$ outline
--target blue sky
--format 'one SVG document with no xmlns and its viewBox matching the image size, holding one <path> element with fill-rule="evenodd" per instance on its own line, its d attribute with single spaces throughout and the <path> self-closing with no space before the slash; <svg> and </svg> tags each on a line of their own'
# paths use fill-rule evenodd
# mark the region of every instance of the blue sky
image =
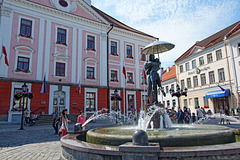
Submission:
<svg viewBox="0 0 240 160">
<path fill-rule="evenodd" d="M 200 41 L 230 25 L 240 20 L 240 0 L 120 0 L 92 0 L 92 5 L 93 5 L 111 16 L 134 28 L 159 38 L 160 41 L 169 41 L 177 46 L 172 50 L 159 55 L 164 68 L 172 66 L 175 60 L 197 41 Z"/>
</svg>

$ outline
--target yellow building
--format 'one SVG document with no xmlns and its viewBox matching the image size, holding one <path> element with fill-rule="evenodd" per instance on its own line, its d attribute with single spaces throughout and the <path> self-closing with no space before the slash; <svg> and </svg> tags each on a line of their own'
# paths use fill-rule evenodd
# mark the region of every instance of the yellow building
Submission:
<svg viewBox="0 0 240 160">
<path fill-rule="evenodd" d="M 236 108 L 238 103 L 238 99 L 237 92 L 234 86 L 235 84 L 235 79 L 233 75 L 234 71 L 232 70 L 233 66 L 230 53 L 228 51 L 226 43 L 227 39 L 230 39 L 234 37 L 239 34 L 240 27 L 239 26 L 239 22 L 238 22 L 222 30 L 199 42 L 197 42 L 184 53 L 175 61 L 176 67 L 176 75 L 177 81 L 181 88 L 188 87 L 188 92 L 187 97 L 184 96 L 180 97 L 180 107 L 186 106 L 190 108 L 192 112 L 196 112 L 197 106 L 204 107 L 205 111 L 210 110 L 214 113 L 218 113 L 220 108 L 222 107 L 225 109 L 227 106 L 231 108 Z"/>
</svg>

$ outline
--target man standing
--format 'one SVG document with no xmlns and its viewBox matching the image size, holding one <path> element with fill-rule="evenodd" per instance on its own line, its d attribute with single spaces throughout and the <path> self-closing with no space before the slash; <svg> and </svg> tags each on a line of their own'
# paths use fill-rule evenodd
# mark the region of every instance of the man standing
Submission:
<svg viewBox="0 0 240 160">
<path fill-rule="evenodd" d="M 197 111 L 197 116 L 198 120 L 203 118 L 203 112 L 201 108 L 200 107 L 199 105 Z"/>
<path fill-rule="evenodd" d="M 55 111 L 53 113 L 53 124 L 52 125 L 55 130 L 55 134 L 54 132 L 55 135 L 58 134 L 58 129 L 59 117 L 60 119 L 59 114 L 58 107 L 55 107 Z"/>
</svg>

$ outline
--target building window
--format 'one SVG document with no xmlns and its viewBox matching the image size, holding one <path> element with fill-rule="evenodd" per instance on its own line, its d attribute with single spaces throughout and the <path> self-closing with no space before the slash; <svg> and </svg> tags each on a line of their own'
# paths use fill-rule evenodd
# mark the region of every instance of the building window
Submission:
<svg viewBox="0 0 240 160">
<path fill-rule="evenodd" d="M 94 75 L 95 68 L 93 67 L 87 67 L 87 79 L 95 79 L 95 75 L 94 77 L 95 73 Z"/>
<path fill-rule="evenodd" d="M 207 62 L 209 63 L 213 62 L 212 53 L 211 53 L 207 55 Z"/>
<path fill-rule="evenodd" d="M 225 79 L 224 68 L 218 70 L 219 82 L 221 82 L 225 81 Z"/>
<path fill-rule="evenodd" d="M 198 107 L 199 106 L 199 102 L 198 98 L 194 98 L 195 107 Z"/>
<path fill-rule="evenodd" d="M 24 19 L 21 19 L 20 34 L 20 36 L 27 37 L 31 37 L 32 27 L 32 21 Z"/>
<path fill-rule="evenodd" d="M 222 58 L 222 53 L 221 49 L 217 51 L 216 52 L 216 58 L 217 60 L 221 60 Z"/>
<path fill-rule="evenodd" d="M 183 71 L 183 65 L 181 65 L 180 68 L 180 73 L 184 72 Z"/>
<path fill-rule="evenodd" d="M 174 90 L 174 84 L 172 84 L 171 87 L 172 90 Z"/>
<path fill-rule="evenodd" d="M 58 63 L 57 61 L 56 66 L 56 76 L 63 76 L 64 78 L 65 74 L 65 63 Z"/>
<path fill-rule="evenodd" d="M 146 55 L 145 54 L 141 54 L 141 61 L 146 61 Z"/>
<path fill-rule="evenodd" d="M 196 68 L 196 60 L 193 60 L 192 63 L 192 67 L 193 69 Z"/>
<path fill-rule="evenodd" d="M 127 59 L 128 58 L 133 58 L 132 51 L 132 46 L 131 45 L 127 45 L 126 48 Z"/>
<path fill-rule="evenodd" d="M 87 50 L 90 50 L 95 51 L 95 37 L 93 36 L 88 35 L 87 38 Z"/>
<path fill-rule="evenodd" d="M 176 100 L 172 100 L 172 104 L 173 106 L 171 107 L 176 107 Z"/>
<path fill-rule="evenodd" d="M 113 55 L 118 56 L 117 51 L 117 42 L 115 42 L 111 41 L 111 55 Z"/>
<path fill-rule="evenodd" d="M 133 77 L 133 73 L 129 72 L 127 72 L 127 83 L 134 84 Z"/>
<path fill-rule="evenodd" d="M 210 84 L 216 83 L 215 82 L 215 80 L 214 71 L 210 71 L 212 72 L 209 72 L 209 78 Z"/>
<path fill-rule="evenodd" d="M 129 93 L 128 98 L 128 111 L 132 111 L 135 110 L 134 99 L 134 95 L 130 95 Z"/>
<path fill-rule="evenodd" d="M 166 86 L 166 93 L 169 93 L 169 88 L 170 87 Z"/>
<path fill-rule="evenodd" d="M 187 107 L 188 107 L 187 99 L 184 99 L 184 106 Z"/>
<path fill-rule="evenodd" d="M 189 62 L 185 64 L 186 70 L 186 71 L 190 70 Z"/>
<path fill-rule="evenodd" d="M 204 57 L 200 57 L 199 60 L 199 64 L 200 66 L 204 64 Z"/>
<path fill-rule="evenodd" d="M 192 88 L 191 82 L 191 78 L 187 78 L 187 86 L 188 88 Z"/>
<path fill-rule="evenodd" d="M 204 104 L 204 108 L 208 108 L 209 106 L 208 98 L 207 100 L 204 96 L 203 98 Z"/>
<path fill-rule="evenodd" d="M 114 82 L 118 82 L 117 73 L 117 71 L 113 70 L 111 70 L 111 81 Z"/>
<path fill-rule="evenodd" d="M 182 89 L 185 88 L 185 84 L 184 80 L 181 80 L 181 87 Z"/>
<path fill-rule="evenodd" d="M 63 44 L 66 45 L 66 30 L 64 29 L 58 28 L 57 31 L 57 42 L 55 43 L 59 44 Z"/>
<path fill-rule="evenodd" d="M 171 107 L 170 106 L 170 102 L 171 101 L 167 100 L 167 108 Z"/>
<path fill-rule="evenodd" d="M 200 75 L 201 79 L 201 86 L 207 85 L 206 84 L 206 78 L 205 73 Z"/>
<path fill-rule="evenodd" d="M 88 112 L 92 112 L 96 111 L 96 105 L 95 107 L 96 97 L 95 92 L 87 92 L 86 95 L 86 111 Z"/>
<path fill-rule="evenodd" d="M 198 85 L 198 78 L 199 77 L 195 76 L 193 78 L 194 87 L 197 87 Z"/>
<path fill-rule="evenodd" d="M 20 57 L 19 55 L 17 65 L 17 69 L 14 71 L 21 72 L 27 72 L 25 73 L 30 72 L 29 69 L 29 63 L 30 59 L 25 57 Z"/>
</svg>

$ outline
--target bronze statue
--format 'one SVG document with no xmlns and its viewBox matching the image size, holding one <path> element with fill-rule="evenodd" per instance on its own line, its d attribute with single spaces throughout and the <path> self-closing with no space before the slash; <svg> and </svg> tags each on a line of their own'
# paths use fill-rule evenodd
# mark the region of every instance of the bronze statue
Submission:
<svg viewBox="0 0 240 160">
<path fill-rule="evenodd" d="M 150 97 L 152 91 L 152 103 L 158 103 L 157 96 L 157 86 L 161 88 L 161 83 L 159 75 L 158 73 L 157 73 L 159 69 L 160 71 L 160 65 L 161 63 L 157 57 L 156 59 L 152 53 L 149 57 L 149 61 L 145 62 L 144 67 L 146 71 L 147 79 L 147 84 L 148 88 L 147 89 L 148 103 L 150 103 Z"/>
</svg>

